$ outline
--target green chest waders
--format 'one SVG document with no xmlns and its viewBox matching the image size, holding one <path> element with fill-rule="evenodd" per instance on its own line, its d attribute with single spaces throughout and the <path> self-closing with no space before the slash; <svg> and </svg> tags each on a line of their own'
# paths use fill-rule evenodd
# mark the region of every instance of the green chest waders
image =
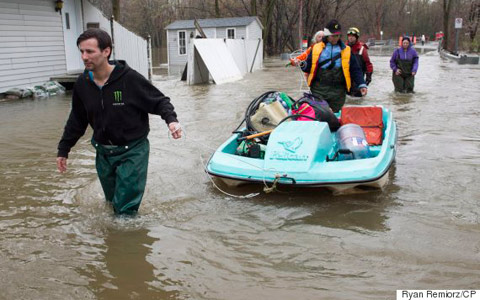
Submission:
<svg viewBox="0 0 480 300">
<path fill-rule="evenodd" d="M 401 74 L 397 75 L 393 71 L 392 80 L 394 84 L 395 91 L 403 93 L 408 92 L 406 93 L 413 92 L 414 86 L 414 76 L 412 75 L 413 61 L 407 60 L 397 59 L 396 62 L 397 68 L 401 70 Z"/>
<path fill-rule="evenodd" d="M 336 68 L 331 70 L 327 69 L 322 69 L 318 70 L 315 78 L 314 78 L 310 88 L 313 95 L 322 99 L 326 100 L 331 108 L 334 112 L 338 112 L 343 106 L 345 102 L 346 96 L 346 85 L 344 76 L 342 68 Z"/>
<path fill-rule="evenodd" d="M 92 144 L 96 149 L 96 167 L 99 179 L 105 194 L 106 200 L 112 202 L 114 210 L 116 214 L 135 214 L 138 210 L 145 190 L 149 155 L 149 142 L 147 138 L 143 138 L 124 146 L 114 146 L 102 145 L 98 143 L 92 137 Z"/>
</svg>

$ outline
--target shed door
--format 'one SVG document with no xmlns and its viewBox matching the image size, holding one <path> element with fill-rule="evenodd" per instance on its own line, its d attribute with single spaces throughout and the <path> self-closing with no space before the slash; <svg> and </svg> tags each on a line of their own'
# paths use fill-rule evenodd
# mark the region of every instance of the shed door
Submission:
<svg viewBox="0 0 480 300">
<path fill-rule="evenodd" d="M 85 69 L 83 63 L 81 59 L 80 53 L 76 45 L 76 41 L 78 37 L 82 31 L 80 20 L 81 16 L 80 17 L 81 11 L 78 0 L 67 0 L 64 2 L 64 6 L 62 10 L 62 20 L 63 26 L 65 47 L 66 59 L 67 71 L 71 72 Z"/>
</svg>

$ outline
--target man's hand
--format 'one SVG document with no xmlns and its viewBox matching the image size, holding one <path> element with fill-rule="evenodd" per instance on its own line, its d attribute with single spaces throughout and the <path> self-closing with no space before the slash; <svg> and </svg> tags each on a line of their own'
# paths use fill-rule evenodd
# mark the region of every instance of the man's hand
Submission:
<svg viewBox="0 0 480 300">
<path fill-rule="evenodd" d="M 366 96 L 367 94 L 368 89 L 364 87 L 362 88 L 360 88 L 359 91 L 360 91 L 362 96 Z"/>
<path fill-rule="evenodd" d="M 372 73 L 366 73 L 366 77 L 365 81 L 368 86 L 371 82 L 372 80 Z"/>
<path fill-rule="evenodd" d="M 182 137 L 182 129 L 179 123 L 177 122 L 172 122 L 168 124 L 168 127 L 174 139 L 178 139 Z"/>
<path fill-rule="evenodd" d="M 416 75 L 416 72 L 413 72 L 411 73 L 413 77 L 414 76 Z"/>
<path fill-rule="evenodd" d="M 398 70 L 394 73 L 398 76 L 402 74 L 402 73 L 400 69 L 396 69 Z"/>
<path fill-rule="evenodd" d="M 66 172 L 67 168 L 67 158 L 65 157 L 57 157 L 56 160 L 57 168 L 60 173 L 62 173 Z"/>
</svg>

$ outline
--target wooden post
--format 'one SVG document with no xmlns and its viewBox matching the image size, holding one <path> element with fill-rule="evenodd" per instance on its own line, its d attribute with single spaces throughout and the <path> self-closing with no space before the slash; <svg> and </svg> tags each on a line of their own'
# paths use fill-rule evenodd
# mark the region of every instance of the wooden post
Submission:
<svg viewBox="0 0 480 300">
<path fill-rule="evenodd" d="M 114 31 L 114 25 L 115 19 L 114 21 L 114 17 L 112 14 L 110 21 L 111 30 L 112 48 L 112 55 L 111 53 L 112 60 L 114 60 L 116 59 L 115 54 L 115 48 Z"/>
<path fill-rule="evenodd" d="M 147 51 L 148 69 L 148 80 L 151 81 L 152 81 L 153 66 L 152 55 L 151 39 L 151 35 L 149 34 L 148 33 L 147 40 Z"/>
</svg>

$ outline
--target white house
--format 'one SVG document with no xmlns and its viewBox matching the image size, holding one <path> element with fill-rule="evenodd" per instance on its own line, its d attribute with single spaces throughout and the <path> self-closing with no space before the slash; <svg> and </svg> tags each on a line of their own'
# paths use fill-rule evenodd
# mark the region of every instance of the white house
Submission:
<svg viewBox="0 0 480 300">
<path fill-rule="evenodd" d="M 263 27 L 261 23 L 257 17 L 251 17 L 220 18 L 214 19 L 201 19 L 197 20 L 200 26 L 208 38 L 225 39 L 236 39 L 253 40 L 257 41 L 258 45 L 262 45 L 262 49 L 258 49 L 259 53 L 263 53 L 262 33 Z M 192 42 L 192 39 L 199 35 L 199 33 L 194 24 L 194 20 L 179 20 L 170 24 L 166 27 L 167 35 L 167 43 L 168 61 L 169 67 L 187 64 L 187 52 Z"/>
<path fill-rule="evenodd" d="M 53 77 L 69 73 L 77 73 L 84 69 L 76 43 L 76 40 L 81 33 L 88 28 L 93 27 L 100 28 L 112 34 L 113 28 L 114 52 L 113 59 L 125 59 L 129 65 L 148 78 L 149 74 L 148 41 L 130 32 L 114 21 L 112 22 L 87 0 L 0 0 L 0 93 L 4 92 L 11 88 L 29 86 L 43 83 Z M 57 8 L 63 5 L 62 10 Z"/>
</svg>

